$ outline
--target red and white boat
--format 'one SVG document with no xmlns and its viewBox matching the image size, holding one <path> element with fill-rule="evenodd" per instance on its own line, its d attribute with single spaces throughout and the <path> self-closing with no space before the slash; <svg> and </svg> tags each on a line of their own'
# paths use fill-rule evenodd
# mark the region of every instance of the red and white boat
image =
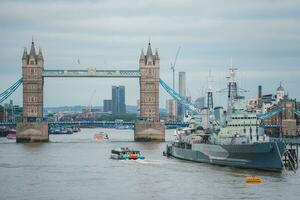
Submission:
<svg viewBox="0 0 300 200">
<path fill-rule="evenodd" d="M 7 139 L 16 139 L 16 131 L 12 129 L 13 130 L 9 130 L 8 134 L 6 136 Z"/>
</svg>

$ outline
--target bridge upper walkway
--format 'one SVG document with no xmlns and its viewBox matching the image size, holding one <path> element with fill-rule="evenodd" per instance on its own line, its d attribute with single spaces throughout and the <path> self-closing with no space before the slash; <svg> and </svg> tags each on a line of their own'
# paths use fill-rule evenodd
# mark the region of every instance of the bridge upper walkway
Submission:
<svg viewBox="0 0 300 200">
<path fill-rule="evenodd" d="M 91 68 L 90 69 L 84 70 L 43 70 L 42 75 L 44 77 L 101 77 L 120 78 L 138 78 L 141 76 L 139 70 L 98 70 Z"/>
</svg>

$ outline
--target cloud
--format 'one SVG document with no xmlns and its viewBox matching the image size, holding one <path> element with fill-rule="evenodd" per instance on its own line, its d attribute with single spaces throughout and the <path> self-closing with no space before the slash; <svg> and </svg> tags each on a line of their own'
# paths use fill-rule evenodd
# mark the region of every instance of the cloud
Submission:
<svg viewBox="0 0 300 200">
<path fill-rule="evenodd" d="M 161 59 L 161 76 L 171 84 L 171 77 L 170 64 L 174 59 L 177 48 L 181 46 L 181 51 L 178 58 L 176 70 L 187 72 L 189 89 L 194 97 L 200 95 L 199 90 L 205 85 L 204 76 L 209 69 L 213 70 L 215 74 L 219 74 L 220 84 L 223 83 L 224 73 L 232 57 L 235 65 L 239 67 L 241 71 L 247 73 L 247 85 L 255 90 L 258 81 L 270 88 L 276 88 L 279 79 L 286 82 L 293 97 L 300 98 L 300 93 L 295 86 L 299 73 L 300 53 L 300 2 L 291 0 L 284 1 L 274 0 L 268 0 L 240 1 L 236 0 L 226 1 L 217 0 L 211 1 L 174 0 L 160 1 L 147 0 L 143 1 L 120 1 L 114 0 L 92 1 L 20 1 L 0 1 L 0 59 L 2 63 L 0 70 L 0 91 L 4 90 L 7 85 L 21 76 L 21 58 L 23 46 L 28 46 L 33 33 L 37 46 L 41 46 L 45 56 L 45 68 L 50 69 L 74 68 L 78 69 L 90 67 L 121 69 L 138 69 L 138 59 L 141 48 L 145 48 L 150 37 L 154 48 L 158 48 Z M 56 81 L 48 79 L 46 84 L 47 94 L 46 105 L 78 104 L 85 103 L 84 96 L 78 97 L 72 93 L 65 98 L 60 99 L 52 99 L 49 95 L 56 95 L 55 87 Z M 127 84 L 128 104 L 135 104 L 138 97 L 138 84 L 133 81 L 125 82 L 120 83 Z M 81 81 L 86 88 L 90 85 L 96 85 L 94 80 L 59 80 L 60 84 L 66 88 L 75 89 Z M 108 89 L 110 84 L 118 84 L 117 80 L 103 82 Z M 163 106 L 167 95 L 161 95 L 161 106 Z M 81 93 L 88 96 L 89 92 L 82 88 Z M 76 63 L 77 59 L 81 60 L 81 66 Z"/>
</svg>

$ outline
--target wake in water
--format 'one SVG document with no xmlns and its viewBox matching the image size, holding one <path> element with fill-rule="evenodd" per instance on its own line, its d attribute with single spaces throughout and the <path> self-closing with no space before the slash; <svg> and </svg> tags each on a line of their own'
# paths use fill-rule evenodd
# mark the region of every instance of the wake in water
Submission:
<svg viewBox="0 0 300 200">
<path fill-rule="evenodd" d="M 135 163 L 144 164 L 162 164 L 164 163 L 160 160 L 144 159 L 138 159 L 136 160 L 120 160 L 120 162 L 123 162 L 127 164 Z"/>
</svg>

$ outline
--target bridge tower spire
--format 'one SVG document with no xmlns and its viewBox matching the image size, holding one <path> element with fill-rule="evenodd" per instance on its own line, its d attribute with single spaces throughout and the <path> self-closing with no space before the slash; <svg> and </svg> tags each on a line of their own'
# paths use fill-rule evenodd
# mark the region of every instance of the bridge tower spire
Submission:
<svg viewBox="0 0 300 200">
<path fill-rule="evenodd" d="M 25 48 L 22 59 L 23 83 L 23 121 L 27 122 L 42 121 L 43 117 L 43 80 L 42 73 L 44 66 L 44 61 L 41 50 L 39 50 L 39 54 L 36 54 L 36 51 L 34 41 L 32 41 L 30 52 L 28 55 Z"/>
<path fill-rule="evenodd" d="M 164 125 L 160 122 L 159 111 L 159 92 L 160 70 L 160 60 L 159 55 L 157 49 L 154 55 L 153 54 L 150 41 L 149 40 L 147 51 L 145 56 L 142 49 L 139 61 L 140 73 L 141 74 L 140 81 L 140 118 L 144 120 L 135 124 L 135 139 L 138 140 L 148 139 L 155 140 L 159 140 L 163 141 L 165 136 Z"/>
<path fill-rule="evenodd" d="M 48 141 L 48 126 L 46 123 L 42 123 L 43 119 L 43 78 L 42 74 L 44 67 L 44 60 L 41 49 L 39 49 L 39 53 L 37 55 L 34 41 L 32 40 L 29 55 L 25 47 L 22 58 L 23 91 L 23 122 L 18 124 L 17 125 L 17 142 L 27 141 L 31 141 L 35 140 L 40 142 L 41 141 Z"/>
<path fill-rule="evenodd" d="M 154 57 L 153 54 L 151 47 L 151 43 L 149 42 L 146 56 L 145 57 L 144 62 L 140 62 L 140 71 L 141 75 L 140 82 L 141 93 L 140 100 L 141 100 L 140 105 L 140 116 L 144 118 L 148 121 L 159 121 L 159 81 L 160 77 L 159 75 L 160 65 L 160 61 L 158 57 Z"/>
</svg>

